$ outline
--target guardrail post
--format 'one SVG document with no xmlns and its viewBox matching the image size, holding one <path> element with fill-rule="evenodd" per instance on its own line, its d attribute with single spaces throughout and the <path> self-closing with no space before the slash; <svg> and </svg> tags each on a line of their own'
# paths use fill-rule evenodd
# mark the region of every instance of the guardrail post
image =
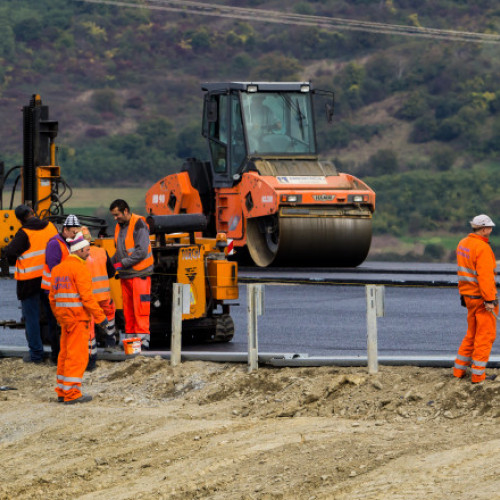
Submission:
<svg viewBox="0 0 500 500">
<path fill-rule="evenodd" d="M 190 301 L 190 285 L 186 285 L 178 283 L 174 283 L 173 286 L 172 308 L 171 329 L 171 355 L 170 360 L 171 366 L 176 366 L 181 363 L 182 328 L 182 315 L 189 313 Z"/>
<path fill-rule="evenodd" d="M 374 374 L 378 372 L 378 350 L 377 327 L 377 317 L 384 317 L 384 285 L 367 285 L 366 288 L 367 310 L 367 355 L 368 371 L 370 374 Z"/>
<path fill-rule="evenodd" d="M 248 372 L 258 369 L 258 334 L 257 317 L 264 314 L 264 296 L 263 285 L 249 284 L 247 287 L 247 303 L 248 325 Z"/>
</svg>

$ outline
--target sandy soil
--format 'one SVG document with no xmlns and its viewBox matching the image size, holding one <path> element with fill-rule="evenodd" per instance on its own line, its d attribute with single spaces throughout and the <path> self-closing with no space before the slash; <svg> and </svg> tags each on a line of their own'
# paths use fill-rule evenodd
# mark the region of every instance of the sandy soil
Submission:
<svg viewBox="0 0 500 500">
<path fill-rule="evenodd" d="M 57 403 L 53 389 L 55 367 L 24 364 L 20 359 L 0 359 L 0 385 L 18 389 L 0 392 L 1 424 L 0 499 L 6 499 L 284 499 L 417 499 L 492 500 L 500 495 L 500 378 L 477 385 L 451 378 L 449 369 L 405 367 L 381 367 L 379 374 L 370 377 L 364 368 L 262 368 L 249 375 L 244 365 L 187 362 L 173 369 L 165 359 L 139 357 L 119 363 L 100 361 L 97 371 L 85 375 L 85 391 L 95 396 L 91 403 L 69 406 Z"/>
</svg>

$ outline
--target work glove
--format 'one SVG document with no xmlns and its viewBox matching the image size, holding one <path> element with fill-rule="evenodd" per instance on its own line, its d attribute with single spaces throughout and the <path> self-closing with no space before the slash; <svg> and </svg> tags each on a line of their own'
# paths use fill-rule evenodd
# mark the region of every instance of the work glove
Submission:
<svg viewBox="0 0 500 500">
<path fill-rule="evenodd" d="M 460 303 L 462 307 L 466 307 L 466 304 L 465 299 L 463 295 L 460 295 Z"/>
<path fill-rule="evenodd" d="M 105 342 L 105 347 L 109 348 L 111 347 L 115 347 L 116 345 L 116 340 L 114 336 L 115 335 L 106 335 Z"/>
<path fill-rule="evenodd" d="M 106 330 L 106 326 L 107 326 L 109 322 L 107 318 L 105 318 L 105 320 L 100 323 L 98 323 L 98 326 L 103 329 Z"/>
<path fill-rule="evenodd" d="M 118 271 L 121 269 L 123 269 L 123 266 L 121 262 L 116 262 L 118 263 L 113 264 L 114 268 Z"/>
</svg>

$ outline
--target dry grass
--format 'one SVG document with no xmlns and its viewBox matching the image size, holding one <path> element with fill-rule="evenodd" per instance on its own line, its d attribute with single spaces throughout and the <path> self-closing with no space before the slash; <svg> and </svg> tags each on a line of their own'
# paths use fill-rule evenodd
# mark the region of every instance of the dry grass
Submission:
<svg viewBox="0 0 500 500">
<path fill-rule="evenodd" d="M 103 208 L 107 210 L 112 201 L 119 198 L 126 200 L 131 207 L 145 207 L 145 197 L 147 190 L 146 188 L 73 188 L 73 193 L 71 198 L 64 205 L 66 213 L 69 209 L 80 208 L 92 209 Z M 14 200 L 14 207 L 21 203 L 21 192 L 17 190 Z M 4 196 L 4 205 L 10 202 L 10 196 Z"/>
<path fill-rule="evenodd" d="M 112 201 L 119 198 L 126 200 L 131 207 L 144 207 L 145 203 L 145 196 L 148 189 L 142 188 L 74 188 L 72 197 L 65 205 L 66 209 L 75 208 L 98 208 L 103 207 L 107 209 Z"/>
</svg>

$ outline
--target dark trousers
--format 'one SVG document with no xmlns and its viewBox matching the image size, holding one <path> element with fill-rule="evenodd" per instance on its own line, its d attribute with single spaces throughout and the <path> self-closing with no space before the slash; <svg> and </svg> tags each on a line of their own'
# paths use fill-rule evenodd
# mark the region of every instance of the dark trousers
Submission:
<svg viewBox="0 0 500 500">
<path fill-rule="evenodd" d="M 52 353 L 51 357 L 56 363 L 59 352 L 59 327 L 51 310 L 47 294 L 40 289 L 40 293 L 32 295 L 21 301 L 21 306 L 25 324 L 25 332 L 29 350 L 31 361 L 40 361 L 44 359 L 44 354 L 40 322 L 41 317 L 40 310 L 40 304 L 42 304 L 48 321 L 49 337 Z"/>
<path fill-rule="evenodd" d="M 40 294 L 36 294 L 21 300 L 21 307 L 25 325 L 25 334 L 29 349 L 30 357 L 32 361 L 42 361 L 44 356 L 43 346 L 41 337 L 40 324 Z"/>
<path fill-rule="evenodd" d="M 60 349 L 60 339 L 61 329 L 56 320 L 51 308 L 47 293 L 42 292 L 41 297 L 41 302 L 44 309 L 48 325 L 49 340 L 51 348 L 51 358 L 54 363 L 57 363 L 59 353 Z"/>
</svg>

